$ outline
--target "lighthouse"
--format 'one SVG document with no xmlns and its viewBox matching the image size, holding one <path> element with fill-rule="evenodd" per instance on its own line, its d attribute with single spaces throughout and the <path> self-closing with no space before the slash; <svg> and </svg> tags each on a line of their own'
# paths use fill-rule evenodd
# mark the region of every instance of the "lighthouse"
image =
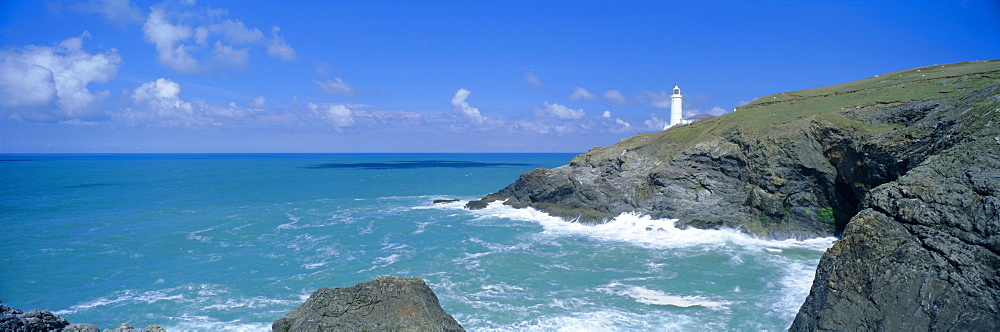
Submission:
<svg viewBox="0 0 1000 332">
<path fill-rule="evenodd" d="M 672 93 L 671 98 L 670 116 L 669 121 L 665 126 L 664 130 L 665 129 L 678 125 L 682 124 L 682 96 L 680 92 L 679 86 L 675 86 Z"/>
</svg>

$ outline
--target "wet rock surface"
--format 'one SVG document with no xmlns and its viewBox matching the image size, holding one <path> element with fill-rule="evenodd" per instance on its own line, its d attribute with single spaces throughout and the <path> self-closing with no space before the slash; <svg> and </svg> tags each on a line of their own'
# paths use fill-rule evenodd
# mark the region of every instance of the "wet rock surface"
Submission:
<svg viewBox="0 0 1000 332">
<path fill-rule="evenodd" d="M 321 288 L 311 295 L 309 299 L 282 318 L 273 323 L 272 330 L 277 332 L 290 331 L 464 331 L 460 324 L 441 308 L 436 296 L 423 280 L 416 278 L 380 277 L 372 281 L 360 283 L 354 286 L 334 289 Z"/>
</svg>

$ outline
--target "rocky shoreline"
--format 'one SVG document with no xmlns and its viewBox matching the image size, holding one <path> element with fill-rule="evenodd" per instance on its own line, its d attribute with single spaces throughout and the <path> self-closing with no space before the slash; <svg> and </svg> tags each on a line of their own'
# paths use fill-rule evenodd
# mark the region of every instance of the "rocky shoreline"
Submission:
<svg viewBox="0 0 1000 332">
<path fill-rule="evenodd" d="M 792 330 L 951 330 L 1000 330 L 1000 158 L 1000 60 L 991 60 L 916 68 L 834 86 L 766 96 L 737 109 L 734 113 L 658 133 L 638 135 L 607 147 L 598 147 L 573 159 L 569 165 L 524 173 L 512 184 L 466 206 L 474 210 L 498 201 L 516 207 L 530 207 L 561 217 L 586 223 L 602 223 L 624 212 L 637 212 L 657 218 L 676 218 L 678 227 L 731 228 L 774 239 L 838 236 L 842 238 L 822 257 L 810 294 L 796 317 Z"/>
<path fill-rule="evenodd" d="M 54 314 L 47 310 L 35 309 L 25 312 L 0 303 L 0 331 L 5 332 L 44 332 L 53 331 L 57 332 L 61 331 L 66 332 L 167 332 L 157 324 L 150 325 L 141 329 L 137 329 L 126 323 L 121 324 L 113 329 L 104 329 L 103 331 L 93 324 L 85 323 L 70 324 L 65 318 Z"/>
</svg>

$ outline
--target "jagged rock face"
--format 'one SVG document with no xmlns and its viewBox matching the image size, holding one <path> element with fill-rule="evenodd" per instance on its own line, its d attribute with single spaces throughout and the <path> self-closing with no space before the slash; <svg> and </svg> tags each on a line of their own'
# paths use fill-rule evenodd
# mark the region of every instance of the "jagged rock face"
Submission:
<svg viewBox="0 0 1000 332">
<path fill-rule="evenodd" d="M 969 120 L 968 109 L 981 109 L 997 96 L 999 79 L 983 79 L 993 85 L 979 90 L 961 89 L 942 99 L 882 102 L 847 107 L 805 115 L 788 122 L 767 124 L 765 129 L 734 126 L 725 130 L 713 130 L 726 125 L 727 116 L 707 120 L 690 127 L 704 132 L 690 144 L 672 142 L 677 137 L 671 131 L 638 136 L 608 147 L 599 147 L 573 159 L 569 165 L 526 173 L 508 187 L 467 205 L 469 209 L 483 208 L 488 202 L 500 200 L 515 207 L 530 206 L 554 215 L 587 223 L 601 223 L 624 212 L 638 212 L 657 218 L 676 218 L 678 226 L 705 228 L 731 227 L 760 236 L 778 239 L 840 235 L 847 223 L 858 211 L 861 200 L 872 188 L 893 181 L 931 156 L 949 148 L 985 123 Z M 865 95 L 881 93 L 894 87 L 838 93 L 833 95 Z M 937 79 L 941 84 L 952 84 L 946 79 Z M 938 93 L 929 97 L 939 98 L 944 94 Z M 851 99 L 839 101 L 850 105 Z"/>
<path fill-rule="evenodd" d="M 505 199 L 507 204 L 517 207 L 531 206 L 558 216 L 590 223 L 600 223 L 625 212 L 638 212 L 658 218 L 677 218 L 679 226 L 706 228 L 729 227 L 772 238 L 806 238 L 838 234 L 857 211 L 860 199 L 870 188 L 893 180 L 928 156 L 926 134 L 913 139 L 916 143 L 904 146 L 885 146 L 879 141 L 896 142 L 894 137 L 876 139 L 824 121 L 813 121 L 809 125 L 764 137 L 736 132 L 695 144 L 674 156 L 664 157 L 638 149 L 618 145 L 597 149 L 575 158 L 569 165 L 549 170 L 539 169 L 522 175 L 516 182 L 481 201 L 470 202 L 469 208 L 482 207 L 484 202 Z M 923 107 L 917 104 L 898 106 L 891 109 Z M 868 113 L 880 113 L 879 108 Z"/>
<path fill-rule="evenodd" d="M 308 300 L 272 325 L 272 331 L 278 332 L 289 331 L 464 331 L 460 324 L 440 307 L 437 297 L 422 279 L 413 278 L 380 277 L 372 281 L 360 283 L 352 287 L 330 289 L 322 288 L 312 294 Z"/>
<path fill-rule="evenodd" d="M 897 181 L 877 187 L 864 199 L 863 208 L 848 224 L 843 236 L 821 259 L 811 292 L 797 316 L 791 329 L 797 331 L 826 330 L 937 330 L 1000 331 L 1000 143 L 985 137 L 979 140 L 961 144 L 913 169 Z"/>
<path fill-rule="evenodd" d="M 488 200 L 507 199 L 506 203 L 516 207 L 531 206 L 558 216 L 590 223 L 600 223 L 625 212 L 638 212 L 658 218 L 678 218 L 678 225 L 705 228 L 731 227 L 740 228 L 752 233 L 779 238 L 804 237 L 832 234 L 836 230 L 832 216 L 823 216 L 821 207 L 845 205 L 832 189 L 838 171 L 824 159 L 822 147 L 811 132 L 798 132 L 780 139 L 789 142 L 781 147 L 737 134 L 696 144 L 670 159 L 619 146 L 597 149 L 574 159 L 569 165 L 549 170 L 540 169 L 523 175 L 513 184 L 486 198 Z M 472 202 L 470 208 L 479 202 Z"/>
</svg>

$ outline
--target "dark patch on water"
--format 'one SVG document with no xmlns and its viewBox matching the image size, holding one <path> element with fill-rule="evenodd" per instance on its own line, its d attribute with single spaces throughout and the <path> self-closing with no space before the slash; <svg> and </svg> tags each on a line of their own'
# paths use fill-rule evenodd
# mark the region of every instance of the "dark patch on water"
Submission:
<svg viewBox="0 0 1000 332">
<path fill-rule="evenodd" d="M 324 163 L 302 167 L 312 169 L 325 169 L 329 168 L 378 170 L 399 169 L 438 168 L 475 168 L 486 167 L 509 166 L 528 166 L 532 164 L 516 163 L 496 163 L 465 161 L 454 161 L 427 160 L 423 161 L 406 161 L 384 162 L 362 163 Z"/>
<path fill-rule="evenodd" d="M 70 186 L 63 187 L 66 188 L 72 189 L 79 188 L 87 188 L 102 187 L 118 185 L 115 183 L 85 183 L 87 184 L 83 184 Z"/>
</svg>

